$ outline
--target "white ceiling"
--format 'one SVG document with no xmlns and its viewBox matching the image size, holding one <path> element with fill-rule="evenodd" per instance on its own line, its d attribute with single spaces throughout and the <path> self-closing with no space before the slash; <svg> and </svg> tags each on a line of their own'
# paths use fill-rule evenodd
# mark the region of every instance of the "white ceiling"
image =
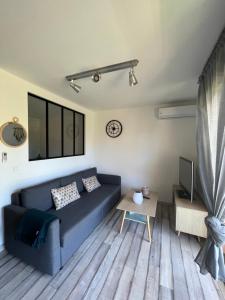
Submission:
<svg viewBox="0 0 225 300">
<path fill-rule="evenodd" d="M 173 101 L 195 99 L 197 92 L 197 79 L 225 23 L 225 0 L 190 0 L 186 1 L 174 0 L 107 0 L 101 1 L 85 0 L 47 0 L 43 1 L 25 0 L 0 0 L 0 67 L 59 95 L 92 109 L 106 109 L 168 102 Z M 94 68 L 121 62 L 131 59 L 139 59 L 139 65 L 134 69 L 139 82 L 137 86 L 130 88 L 128 82 L 128 70 L 104 74 L 98 84 L 93 83 L 90 78 L 77 81 L 82 87 L 82 91 L 78 95 L 70 88 L 64 78 L 67 75 Z"/>
</svg>

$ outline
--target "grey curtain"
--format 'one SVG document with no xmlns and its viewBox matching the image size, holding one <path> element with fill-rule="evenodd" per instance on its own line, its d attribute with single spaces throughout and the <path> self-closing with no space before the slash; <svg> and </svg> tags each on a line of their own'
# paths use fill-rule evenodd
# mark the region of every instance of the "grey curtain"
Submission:
<svg viewBox="0 0 225 300">
<path fill-rule="evenodd" d="M 225 208 L 225 31 L 224 29 L 217 44 L 203 71 L 202 75 L 199 82 L 199 92 L 197 104 L 197 165 L 199 181 L 197 187 L 207 208 L 209 215 L 206 219 L 206 223 L 208 230 L 208 237 L 195 260 L 200 267 L 200 271 L 204 274 L 208 272 L 216 279 L 225 281 L 225 268 L 222 247 L 225 241 L 225 228 L 224 224 Z"/>
</svg>

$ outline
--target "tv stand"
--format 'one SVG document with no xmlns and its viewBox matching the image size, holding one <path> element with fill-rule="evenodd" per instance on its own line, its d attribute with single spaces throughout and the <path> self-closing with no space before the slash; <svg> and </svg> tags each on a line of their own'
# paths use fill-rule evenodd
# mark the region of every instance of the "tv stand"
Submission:
<svg viewBox="0 0 225 300">
<path fill-rule="evenodd" d="M 182 189 L 178 190 L 177 191 L 178 197 L 181 198 L 186 199 L 191 201 L 191 199 L 189 199 L 189 197 L 187 193 Z"/>
<path fill-rule="evenodd" d="M 183 191 L 181 187 L 177 185 L 173 185 L 173 199 L 175 207 L 175 214 L 176 218 L 175 223 L 175 229 L 179 236 L 181 232 L 194 235 L 200 239 L 200 237 L 207 238 L 207 229 L 205 223 L 205 218 L 208 214 L 206 209 L 203 203 L 199 200 L 193 200 L 193 202 L 183 197 L 181 192 Z"/>
</svg>

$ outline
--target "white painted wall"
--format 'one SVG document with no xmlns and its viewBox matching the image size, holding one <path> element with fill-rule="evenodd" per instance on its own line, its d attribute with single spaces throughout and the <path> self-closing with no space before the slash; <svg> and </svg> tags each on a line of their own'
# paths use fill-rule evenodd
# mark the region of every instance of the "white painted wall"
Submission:
<svg viewBox="0 0 225 300">
<path fill-rule="evenodd" d="M 115 110 L 97 112 L 95 124 L 96 128 L 95 133 L 95 145 L 98 170 L 104 172 L 118 174 L 122 175 L 123 192 L 132 187 L 140 187 L 144 185 L 149 185 L 151 189 L 159 192 L 161 201 L 172 201 L 172 185 L 178 182 L 178 157 L 181 155 L 193 159 L 195 158 L 195 119 L 193 118 L 158 120 L 155 115 L 155 109 L 149 105 L 145 107 L 138 108 Z M 116 139 L 108 137 L 105 131 L 105 126 L 110 119 L 118 119 L 123 124 L 123 133 Z"/>
<path fill-rule="evenodd" d="M 8 161 L 3 164 L 0 159 L 0 247 L 3 243 L 3 232 L 2 207 L 10 203 L 10 199 L 11 193 L 20 188 L 24 187 L 66 174 L 89 167 L 94 166 L 94 151 L 93 128 L 94 116 L 93 112 L 83 108 L 68 100 L 60 98 L 57 96 L 41 88 L 8 73 L 0 69 L 0 126 L 4 123 L 10 121 L 15 115 L 20 119 L 20 123 L 27 129 L 28 125 L 28 118 L 27 91 L 33 93 L 81 112 L 86 114 L 86 155 L 84 156 L 46 160 L 42 161 L 28 162 L 28 141 L 22 146 L 18 148 L 10 148 L 1 143 L 0 144 L 0 158 L 3 151 L 8 153 Z"/>
</svg>

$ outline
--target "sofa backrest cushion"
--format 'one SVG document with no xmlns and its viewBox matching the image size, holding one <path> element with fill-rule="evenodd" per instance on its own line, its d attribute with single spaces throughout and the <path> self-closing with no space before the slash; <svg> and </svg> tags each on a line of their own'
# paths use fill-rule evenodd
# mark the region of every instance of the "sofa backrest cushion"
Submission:
<svg viewBox="0 0 225 300">
<path fill-rule="evenodd" d="M 21 205 L 26 208 L 33 208 L 45 211 L 52 208 L 53 206 L 53 202 L 51 193 L 51 189 L 60 187 L 60 179 L 57 179 L 50 181 L 31 187 L 24 189 L 21 192 Z"/>
<path fill-rule="evenodd" d="M 34 208 L 39 209 L 45 211 L 54 207 L 53 201 L 51 193 L 51 189 L 58 188 L 70 184 L 75 181 L 76 181 L 77 186 L 79 193 L 83 192 L 84 188 L 82 178 L 86 178 L 97 175 L 97 168 L 91 168 L 89 169 L 83 170 L 73 174 L 60 178 L 43 183 L 32 187 L 26 188 L 21 191 L 21 205 L 26 208 Z"/>
<path fill-rule="evenodd" d="M 84 186 L 82 180 L 82 178 L 88 178 L 86 177 L 96 176 L 97 174 L 97 169 L 95 168 L 92 168 L 88 169 L 72 174 L 68 176 L 64 177 L 61 178 L 61 186 L 64 186 L 70 184 L 75 181 L 76 181 L 77 186 L 79 193 L 83 192 L 84 190 Z"/>
</svg>

